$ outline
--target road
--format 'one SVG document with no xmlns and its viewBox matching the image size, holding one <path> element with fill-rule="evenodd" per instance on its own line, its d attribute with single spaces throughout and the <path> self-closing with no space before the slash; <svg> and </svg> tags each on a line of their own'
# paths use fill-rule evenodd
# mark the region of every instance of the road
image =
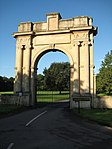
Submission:
<svg viewBox="0 0 112 149">
<path fill-rule="evenodd" d="M 68 107 L 68 103 L 57 103 L 55 104 L 47 105 L 47 106 L 27 111 L 21 113 L 16 115 L 1 119 L 0 120 L 0 149 L 91 149 L 101 149 L 99 148 L 106 149 L 111 149 L 112 147 L 112 129 L 108 127 L 104 126 L 101 126 L 93 122 L 90 122 L 81 118 L 80 118 L 72 113 L 71 112 Z"/>
</svg>

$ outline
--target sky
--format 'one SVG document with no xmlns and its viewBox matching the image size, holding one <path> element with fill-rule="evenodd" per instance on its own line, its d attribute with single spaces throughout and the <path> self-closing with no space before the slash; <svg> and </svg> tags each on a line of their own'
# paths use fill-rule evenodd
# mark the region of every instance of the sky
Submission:
<svg viewBox="0 0 112 149">
<path fill-rule="evenodd" d="M 13 77 L 15 73 L 14 69 L 15 65 L 16 40 L 12 37 L 13 32 L 17 32 L 18 24 L 22 22 L 37 22 L 46 21 L 46 13 L 54 12 L 58 12 L 62 15 L 62 19 L 67 19 L 72 18 L 78 16 L 89 16 L 93 18 L 93 26 L 97 26 L 98 28 L 98 33 L 94 38 L 94 55 L 95 73 L 98 73 L 99 68 L 101 67 L 101 63 L 108 51 L 112 50 L 112 0 L 0 0 L 0 76 Z M 65 55 L 61 53 L 55 52 L 57 53 L 48 53 L 43 56 L 40 60 L 38 66 L 38 73 L 42 73 L 44 68 L 48 68 L 52 62 L 62 62 L 69 61 L 68 57 Z"/>
</svg>

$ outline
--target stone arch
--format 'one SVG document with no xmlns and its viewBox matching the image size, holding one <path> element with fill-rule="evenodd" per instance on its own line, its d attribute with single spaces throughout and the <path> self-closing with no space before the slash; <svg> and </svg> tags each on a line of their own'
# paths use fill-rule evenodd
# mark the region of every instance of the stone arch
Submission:
<svg viewBox="0 0 112 149">
<path fill-rule="evenodd" d="M 32 99 L 33 99 L 35 100 L 31 101 L 33 106 L 34 102 L 37 102 L 35 101 L 36 95 L 35 96 L 36 93 L 35 88 L 35 84 L 36 80 L 35 82 L 35 77 L 37 73 L 37 69 L 36 68 L 38 63 L 42 56 L 49 52 L 56 51 L 62 52 L 63 53 L 69 58 L 70 64 L 70 68 L 72 68 L 74 64 L 73 58 L 72 57 L 70 53 L 65 49 L 62 49 L 64 48 L 60 46 L 56 46 L 56 48 L 50 49 L 47 48 L 49 47 L 45 47 L 38 51 L 37 52 L 32 59 L 31 68 L 32 68 L 32 72 L 33 78 L 32 76 L 33 81 L 32 79 L 32 85 L 31 85 L 33 89 L 31 92 L 33 93 L 31 93 L 32 95 Z M 71 83 L 71 80 L 70 81 Z M 71 90 L 71 87 L 70 88 Z M 71 91 L 70 92 L 71 94 Z"/>
<path fill-rule="evenodd" d="M 45 54 L 51 51 L 58 51 L 63 53 L 69 58 L 70 64 L 72 67 L 74 64 L 72 55 L 67 51 L 67 50 L 60 46 L 56 46 L 56 48 L 54 49 L 50 49 L 47 47 L 45 47 L 43 48 L 34 55 L 31 66 L 33 68 L 35 65 L 36 60 L 39 61 L 36 59 L 39 59 Z"/>
<path fill-rule="evenodd" d="M 35 103 L 34 98 L 35 100 L 35 89 L 34 84 L 35 80 L 34 80 L 36 73 L 36 68 L 35 66 L 41 57 L 43 55 L 49 51 L 60 51 L 64 53 L 69 58 L 71 67 L 71 73 L 70 77 L 71 83 L 71 87 L 70 92 L 71 90 L 70 104 L 71 108 L 77 105 L 75 101 L 84 99 L 90 99 L 91 104 L 95 94 L 94 69 L 94 64 L 93 57 L 94 47 L 93 49 L 94 41 L 94 37 L 97 33 L 97 27 L 92 27 L 92 18 L 87 16 L 82 16 L 71 18 L 73 19 L 62 20 L 60 13 L 50 13 L 46 15 L 47 17 L 47 22 L 36 22 L 34 23 L 30 22 L 20 23 L 18 27 L 18 31 L 12 35 L 16 38 L 16 57 L 15 76 L 14 91 L 16 95 L 20 95 L 21 92 L 23 104 L 28 105 L 34 105 Z"/>
</svg>

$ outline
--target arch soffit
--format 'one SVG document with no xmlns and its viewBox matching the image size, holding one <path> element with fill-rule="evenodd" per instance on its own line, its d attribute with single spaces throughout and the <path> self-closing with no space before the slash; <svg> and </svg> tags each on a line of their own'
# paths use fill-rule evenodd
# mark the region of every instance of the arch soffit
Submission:
<svg viewBox="0 0 112 149">
<path fill-rule="evenodd" d="M 45 47 L 38 51 L 33 58 L 31 66 L 32 66 L 33 69 L 43 55 L 49 52 L 54 50 L 59 51 L 63 53 L 69 58 L 70 64 L 72 67 L 74 63 L 73 60 L 72 55 L 65 49 L 60 46 L 57 46 L 53 49 L 48 48 L 50 47 Z"/>
</svg>

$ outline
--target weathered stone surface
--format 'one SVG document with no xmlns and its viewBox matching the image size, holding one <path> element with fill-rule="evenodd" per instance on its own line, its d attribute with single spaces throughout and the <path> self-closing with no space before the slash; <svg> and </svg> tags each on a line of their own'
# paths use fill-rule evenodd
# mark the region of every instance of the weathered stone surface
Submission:
<svg viewBox="0 0 112 149">
<path fill-rule="evenodd" d="M 112 108 L 112 96 L 103 96 L 99 97 L 96 97 L 94 100 L 94 108 Z"/>
<path fill-rule="evenodd" d="M 93 79 L 94 75 L 93 68 L 94 70 L 93 51 L 93 39 L 94 37 L 97 33 L 97 28 L 92 26 L 92 18 L 87 16 L 82 16 L 76 17 L 69 19 L 64 20 L 62 19 L 60 14 L 58 13 L 50 13 L 46 15 L 47 17 L 47 21 L 45 22 L 33 22 L 35 23 L 30 22 L 20 23 L 18 27 L 18 32 L 14 33 L 13 35 L 16 39 L 16 55 L 15 78 L 15 82 L 14 89 L 15 93 L 22 92 L 23 94 L 26 93 L 30 94 L 29 105 L 34 105 L 35 99 L 36 98 L 35 93 L 35 88 L 36 70 L 38 62 L 43 55 L 49 51 L 59 51 L 65 53 L 68 57 L 70 61 L 71 76 L 70 77 L 70 91 L 71 97 L 75 93 L 76 93 L 82 96 L 85 96 L 85 94 L 89 94 L 92 98 L 93 99 L 95 92 L 95 88 Z M 72 99 L 72 98 L 70 98 L 71 106 L 72 108 L 73 103 L 75 103 Z"/>
</svg>

